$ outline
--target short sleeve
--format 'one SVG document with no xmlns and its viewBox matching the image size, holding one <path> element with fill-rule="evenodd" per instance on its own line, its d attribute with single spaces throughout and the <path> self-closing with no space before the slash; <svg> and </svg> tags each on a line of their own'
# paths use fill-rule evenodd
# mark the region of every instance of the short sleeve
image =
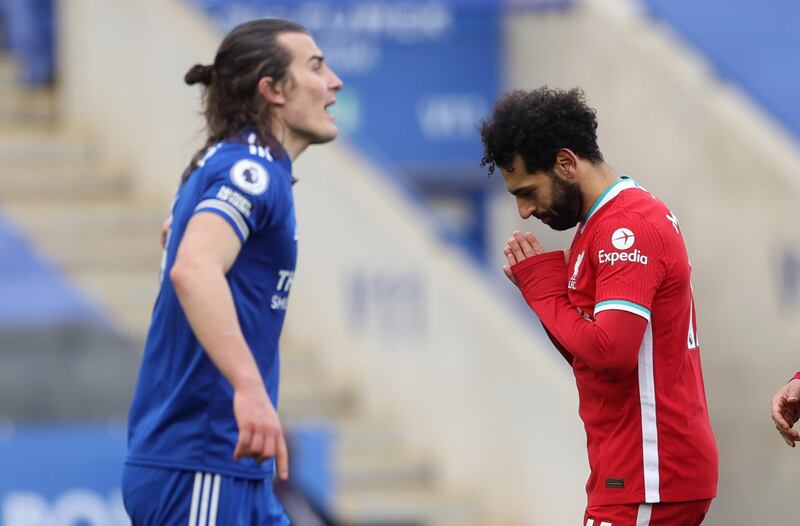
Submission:
<svg viewBox="0 0 800 526">
<path fill-rule="evenodd" d="M 242 157 L 207 165 L 206 179 L 193 213 L 210 212 L 219 215 L 229 223 L 243 244 L 254 233 L 267 227 L 276 209 L 281 206 L 280 190 L 272 179 L 269 166 L 263 160 L 253 157 Z"/>
<path fill-rule="evenodd" d="M 664 244 L 659 233 L 651 223 L 638 214 L 625 213 L 606 218 L 598 227 L 593 242 L 593 255 L 596 271 L 595 305 L 594 314 L 607 310 L 619 310 L 634 313 L 649 320 L 654 296 L 666 273 L 667 261 Z"/>
</svg>

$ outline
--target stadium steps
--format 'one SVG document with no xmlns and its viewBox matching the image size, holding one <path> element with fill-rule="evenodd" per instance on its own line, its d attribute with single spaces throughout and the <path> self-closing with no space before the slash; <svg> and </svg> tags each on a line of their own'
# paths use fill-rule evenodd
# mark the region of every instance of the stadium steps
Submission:
<svg viewBox="0 0 800 526">
<path fill-rule="evenodd" d="M 111 323 L 132 339 L 142 341 L 145 335 L 157 289 L 158 271 L 161 255 L 159 240 L 163 212 L 144 208 L 126 197 L 129 185 L 121 175 L 113 176 L 101 164 L 93 167 L 84 159 L 59 161 L 70 170 L 62 171 L 52 185 L 39 180 L 26 179 L 24 165 L 7 168 L 5 159 L 0 156 L 0 183 L 4 188 L 0 201 L 3 211 L 30 237 L 45 256 L 70 277 L 79 290 L 85 291 L 102 309 Z M 42 162 L 30 163 L 41 168 Z M 75 164 L 86 165 L 83 169 Z"/>
<path fill-rule="evenodd" d="M 53 122 L 55 118 L 55 101 L 50 88 L 26 88 L 20 89 L 17 85 L 17 72 L 16 67 L 12 60 L 6 55 L 0 55 L 0 93 L 0 121 L 17 121 L 47 123 Z"/>
<path fill-rule="evenodd" d="M 379 486 L 357 492 L 347 492 L 338 505 L 337 513 L 347 524 L 354 526 L 406 524 L 410 525 L 447 526 L 487 525 L 479 520 L 480 514 L 465 500 L 446 494 L 439 494 L 428 488 L 399 490 L 393 489 L 389 491 Z"/>
<path fill-rule="evenodd" d="M 160 259 L 161 249 L 159 241 L 160 219 L 154 212 L 149 216 L 131 210 L 124 202 L 88 200 L 84 196 L 77 198 L 79 202 L 42 202 L 34 200 L 26 201 L 11 196 L 12 203 L 3 206 L 48 253 L 55 254 L 62 267 L 67 271 L 79 273 L 84 270 L 149 269 L 148 273 L 151 277 L 156 275 Z"/>
<path fill-rule="evenodd" d="M 333 385 L 315 355 L 323 345 L 313 345 L 298 340 L 296 335 L 288 335 L 282 354 L 282 371 L 280 412 L 283 423 L 289 430 L 306 422 L 323 423 L 333 436 L 332 452 L 335 494 L 332 513 L 345 524 L 354 526 L 493 526 L 482 514 L 476 500 L 445 490 L 438 478 L 428 453 L 408 446 L 394 422 L 389 417 L 370 414 L 361 402 L 357 387 L 351 383 Z"/>
<path fill-rule="evenodd" d="M 139 203 L 133 198 L 131 185 L 123 170 L 109 163 L 90 141 L 59 126 L 54 92 L 48 89 L 30 90 L 17 85 L 14 64 L 6 57 L 0 56 L 0 207 L 5 216 L 31 239 L 43 257 L 68 276 L 78 290 L 85 291 L 108 321 L 133 341 L 143 341 L 156 293 L 161 249 L 159 242 L 160 228 L 165 212 Z"/>
</svg>

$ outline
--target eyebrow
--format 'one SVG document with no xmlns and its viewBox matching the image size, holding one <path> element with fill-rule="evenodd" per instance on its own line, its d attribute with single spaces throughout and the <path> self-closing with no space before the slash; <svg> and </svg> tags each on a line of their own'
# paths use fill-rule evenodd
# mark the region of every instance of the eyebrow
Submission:
<svg viewBox="0 0 800 526">
<path fill-rule="evenodd" d="M 512 190 L 510 189 L 508 190 L 512 195 L 517 196 L 521 193 L 527 191 L 535 190 L 535 185 L 526 185 Z"/>
</svg>

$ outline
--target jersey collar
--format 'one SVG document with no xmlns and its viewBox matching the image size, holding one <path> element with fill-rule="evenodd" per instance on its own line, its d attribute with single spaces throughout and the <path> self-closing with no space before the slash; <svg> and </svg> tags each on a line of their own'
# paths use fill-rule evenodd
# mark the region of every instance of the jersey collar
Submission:
<svg viewBox="0 0 800 526">
<path fill-rule="evenodd" d="M 619 180 L 607 188 L 595 202 L 591 207 L 581 225 L 581 233 L 584 230 L 589 220 L 604 206 L 610 202 L 622 192 L 622 191 L 638 187 L 638 184 L 634 180 L 627 176 L 622 176 Z"/>
</svg>

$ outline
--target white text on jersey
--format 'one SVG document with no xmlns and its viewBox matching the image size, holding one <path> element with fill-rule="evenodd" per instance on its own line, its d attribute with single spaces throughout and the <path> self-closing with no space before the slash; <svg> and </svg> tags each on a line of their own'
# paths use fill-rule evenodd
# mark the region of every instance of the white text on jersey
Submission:
<svg viewBox="0 0 800 526">
<path fill-rule="evenodd" d="M 615 252 L 607 253 L 603 250 L 600 250 L 598 254 L 598 264 L 609 263 L 613 266 L 618 262 L 630 262 L 639 263 L 644 265 L 648 265 L 648 257 L 642 254 L 640 250 L 637 249 L 631 252 Z"/>
</svg>

